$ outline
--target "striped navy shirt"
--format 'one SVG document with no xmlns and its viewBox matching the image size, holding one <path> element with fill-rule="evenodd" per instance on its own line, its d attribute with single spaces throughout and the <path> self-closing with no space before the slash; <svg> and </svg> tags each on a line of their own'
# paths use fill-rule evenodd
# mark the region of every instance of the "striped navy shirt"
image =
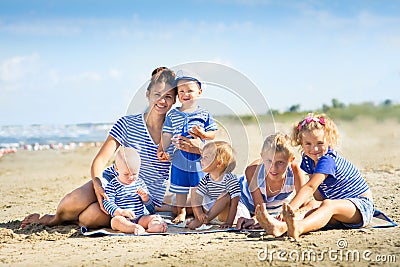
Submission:
<svg viewBox="0 0 400 267">
<path fill-rule="evenodd" d="M 106 185 L 105 192 L 110 200 L 103 199 L 104 209 L 113 217 L 115 212 L 118 208 L 125 209 L 130 209 L 135 213 L 136 217 L 144 215 L 144 204 L 140 196 L 136 193 L 137 189 L 141 188 L 147 191 L 147 187 L 143 180 L 139 178 L 135 180 L 132 184 L 128 185 L 123 184 L 116 178 L 114 178 Z"/>
<path fill-rule="evenodd" d="M 144 114 L 138 114 L 136 115 L 130 115 L 122 117 L 115 123 L 109 133 L 112 136 L 119 142 L 119 144 L 125 147 L 134 147 L 138 152 L 141 159 L 141 165 L 139 174 L 139 178 L 145 182 L 155 205 L 160 206 L 162 205 L 169 177 L 170 162 L 160 162 L 157 157 L 158 144 L 155 144 L 147 129 L 144 119 Z M 115 177 L 119 175 L 112 166 L 105 170 L 106 173 Z"/>
<path fill-rule="evenodd" d="M 263 163 L 262 163 L 259 169 L 257 177 L 257 185 L 261 192 L 263 198 L 263 202 L 266 203 L 267 213 L 276 215 L 282 211 L 282 206 L 284 202 L 290 202 L 294 195 L 295 186 L 294 181 L 294 175 L 291 166 L 288 166 L 287 170 L 285 183 L 282 188 L 281 192 L 275 196 L 267 197 L 266 186 L 265 171 L 265 167 Z M 239 180 L 240 185 L 241 189 L 241 193 L 240 202 L 244 204 L 250 212 L 251 214 L 255 214 L 255 206 L 247 180 L 245 176 L 241 176 Z"/>
<path fill-rule="evenodd" d="M 320 158 L 319 159 L 315 167 L 314 166 L 314 160 L 303 154 L 302 162 L 300 167 L 307 173 L 310 174 L 319 173 L 328 175 L 324 181 L 319 185 L 318 190 L 325 199 L 343 199 L 357 197 L 370 189 L 357 168 L 353 164 L 342 157 L 334 150 L 329 148 L 327 153 Z"/>
<path fill-rule="evenodd" d="M 189 130 L 193 127 L 199 125 L 206 131 L 217 130 L 217 125 L 213 119 L 208 111 L 200 107 L 199 106 L 197 110 L 191 113 L 182 112 L 177 108 L 171 110 L 167 115 L 164 123 L 163 132 L 169 133 L 173 135 L 173 136 L 177 135 L 181 135 L 185 137 L 191 137 Z"/>
<path fill-rule="evenodd" d="M 240 196 L 240 188 L 237 177 L 230 173 L 226 173 L 221 181 L 215 181 L 211 178 L 210 174 L 208 174 L 202 178 L 197 188 L 196 192 L 203 197 L 208 197 L 211 201 L 216 200 L 222 195 L 228 193 L 231 199 Z"/>
</svg>

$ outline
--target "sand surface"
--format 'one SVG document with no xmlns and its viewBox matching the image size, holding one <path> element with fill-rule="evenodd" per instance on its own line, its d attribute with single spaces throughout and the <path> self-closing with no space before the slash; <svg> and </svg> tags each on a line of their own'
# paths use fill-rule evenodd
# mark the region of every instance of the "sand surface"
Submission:
<svg viewBox="0 0 400 267">
<path fill-rule="evenodd" d="M 78 226 L 72 225 L 49 227 L 33 225 L 20 229 L 21 219 L 32 212 L 45 213 L 54 213 L 59 200 L 67 193 L 89 180 L 89 172 L 91 161 L 99 148 L 84 147 L 69 151 L 21 151 L 7 155 L 0 159 L 0 207 L 1 211 L 0 224 L 0 266 L 146 266 L 330 266 L 366 266 L 377 265 L 400 266 L 400 228 L 319 231 L 302 236 L 299 242 L 290 241 L 287 237 L 276 238 L 261 234 L 250 235 L 234 233 L 222 233 L 195 235 L 180 235 L 136 237 L 132 236 L 114 237 L 82 237 Z M 338 123 L 342 138 L 341 154 L 358 166 L 373 191 L 377 209 L 382 211 L 398 223 L 400 222 L 399 202 L 400 198 L 400 125 L 394 121 L 378 123 L 374 121 L 362 120 L 363 121 Z M 241 156 L 236 173 L 242 173 L 247 160 L 254 160 L 261 144 L 255 144 L 250 141 L 251 149 L 236 147 L 236 151 L 249 151 L 246 156 Z M 277 128 L 288 132 L 288 124 L 277 124 Z M 308 252 L 315 253 L 318 258 L 307 257 Z"/>
</svg>

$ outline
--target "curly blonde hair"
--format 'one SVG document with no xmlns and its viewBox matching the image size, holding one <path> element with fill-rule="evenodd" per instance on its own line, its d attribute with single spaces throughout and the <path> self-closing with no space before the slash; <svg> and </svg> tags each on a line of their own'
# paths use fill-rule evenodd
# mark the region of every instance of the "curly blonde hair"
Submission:
<svg viewBox="0 0 400 267">
<path fill-rule="evenodd" d="M 336 126 L 334 122 L 328 117 L 322 113 L 320 114 L 308 113 L 306 117 L 298 123 L 293 126 L 292 133 L 292 144 L 295 146 L 301 146 L 303 133 L 306 132 L 316 130 L 323 129 L 327 141 L 330 147 L 334 148 L 338 145 L 339 141 L 339 134 Z"/>
</svg>

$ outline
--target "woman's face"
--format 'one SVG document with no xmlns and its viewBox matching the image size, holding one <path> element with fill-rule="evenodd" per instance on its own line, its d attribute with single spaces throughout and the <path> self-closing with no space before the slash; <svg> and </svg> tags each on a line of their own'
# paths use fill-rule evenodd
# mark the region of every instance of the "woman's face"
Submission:
<svg viewBox="0 0 400 267">
<path fill-rule="evenodd" d="M 172 87 L 169 84 L 161 82 L 154 84 L 154 85 L 150 90 L 146 92 L 146 97 L 148 98 L 149 104 L 149 110 L 161 114 L 165 114 L 169 111 L 176 100 L 176 94 Z"/>
</svg>

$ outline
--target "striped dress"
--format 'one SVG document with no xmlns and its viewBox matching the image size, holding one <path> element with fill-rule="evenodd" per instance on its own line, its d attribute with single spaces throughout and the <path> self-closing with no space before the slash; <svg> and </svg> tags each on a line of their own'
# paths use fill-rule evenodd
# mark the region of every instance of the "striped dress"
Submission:
<svg viewBox="0 0 400 267">
<path fill-rule="evenodd" d="M 369 188 L 359 171 L 353 164 L 342 157 L 334 150 L 329 148 L 327 153 L 320 158 L 314 167 L 314 160 L 303 154 L 302 162 L 300 166 L 307 174 L 321 173 L 328 175 L 324 181 L 319 185 L 318 190 L 325 199 L 343 199 L 356 197 L 366 192 Z"/>
<path fill-rule="evenodd" d="M 162 206 L 163 201 L 166 190 L 169 177 L 170 162 L 160 162 L 157 157 L 158 144 L 155 144 L 148 131 L 144 119 L 144 114 L 139 114 L 135 115 L 130 115 L 122 117 L 116 122 L 110 131 L 109 134 L 115 138 L 122 146 L 135 148 L 139 153 L 141 160 L 141 165 L 139 174 L 139 178 L 144 181 L 153 200 L 153 204 L 157 206 Z M 113 177 L 119 176 L 115 170 L 113 165 L 105 170 L 106 175 L 105 178 L 109 175 Z"/>
<path fill-rule="evenodd" d="M 124 209 L 128 209 L 132 210 L 137 217 L 144 215 L 144 204 L 140 196 L 136 193 L 137 189 L 142 188 L 147 192 L 147 188 L 144 182 L 139 178 L 129 185 L 125 185 L 120 182 L 117 178 L 113 178 L 106 186 L 105 191 L 109 199 L 109 200 L 104 199 L 103 202 L 105 210 L 113 217 L 115 212 L 118 208 Z"/>
<path fill-rule="evenodd" d="M 282 189 L 280 193 L 276 195 L 271 197 L 267 197 L 265 175 L 265 167 L 262 163 L 258 171 L 257 180 L 257 185 L 261 192 L 263 199 L 264 203 L 266 203 L 266 207 L 269 214 L 275 215 L 279 214 L 282 210 L 282 206 L 284 202 L 289 202 L 294 196 L 295 185 L 294 182 L 294 175 L 290 165 L 287 169 L 286 179 Z M 240 202 L 245 205 L 253 216 L 255 212 L 255 206 L 247 180 L 245 176 L 241 176 L 239 180 L 241 191 Z"/>
</svg>

